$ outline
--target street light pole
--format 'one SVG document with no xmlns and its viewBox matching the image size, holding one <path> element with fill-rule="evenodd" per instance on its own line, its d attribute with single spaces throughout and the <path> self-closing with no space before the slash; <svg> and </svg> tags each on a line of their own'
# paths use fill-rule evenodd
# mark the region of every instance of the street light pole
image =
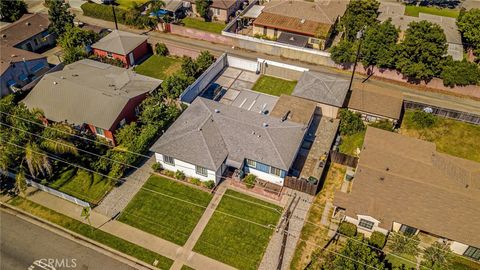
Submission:
<svg viewBox="0 0 480 270">
<path fill-rule="evenodd" d="M 363 39 L 362 39 L 364 31 L 364 28 L 357 32 L 356 37 L 358 41 L 359 39 L 359 46 L 358 46 L 355 60 L 351 77 L 349 85 L 348 91 L 351 91 L 351 89 L 357 64 L 359 56 L 362 43 Z"/>
<path fill-rule="evenodd" d="M 114 20 L 115 24 L 115 29 L 118 30 L 118 26 L 117 21 L 115 10 L 113 2 L 111 4 Z"/>
</svg>

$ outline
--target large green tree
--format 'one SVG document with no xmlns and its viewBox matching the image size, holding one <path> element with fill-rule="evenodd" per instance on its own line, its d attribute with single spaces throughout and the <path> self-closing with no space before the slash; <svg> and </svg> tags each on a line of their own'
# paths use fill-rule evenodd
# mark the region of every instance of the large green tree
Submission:
<svg viewBox="0 0 480 270">
<path fill-rule="evenodd" d="M 356 39 L 357 32 L 361 30 L 365 27 L 372 25 L 376 22 L 377 14 L 380 3 L 375 0 L 353 0 L 348 3 L 347 9 L 344 15 L 340 21 L 340 26 L 345 35 L 344 38 L 350 41 L 352 41 Z"/>
<path fill-rule="evenodd" d="M 410 255 L 415 256 L 419 253 L 420 250 L 418 246 L 419 242 L 418 236 L 411 235 L 399 233 L 391 233 L 389 237 L 387 245 L 390 249 L 393 252 L 397 254 L 406 254 Z"/>
<path fill-rule="evenodd" d="M 94 32 L 90 30 L 85 30 L 78 27 L 68 25 L 63 35 L 57 40 L 58 44 L 62 47 L 64 51 L 63 58 L 64 63 L 67 64 L 83 59 L 87 57 L 86 47 L 92 44 L 98 40 L 99 36 Z"/>
<path fill-rule="evenodd" d="M 210 20 L 210 15 L 209 8 L 211 4 L 211 0 L 196 0 L 195 2 L 196 10 L 199 15 L 205 19 L 205 21 Z"/>
<path fill-rule="evenodd" d="M 391 22 L 391 19 L 388 20 L 382 23 L 376 23 L 367 28 L 361 48 L 361 60 L 364 66 L 368 66 L 391 67 L 394 65 L 394 60 L 397 41 L 399 32 Z"/>
<path fill-rule="evenodd" d="M 191 84 L 196 80 L 194 79 L 196 78 L 185 75 L 183 72 L 179 72 L 167 78 L 162 84 L 162 90 L 166 97 L 177 98 L 178 98 L 183 91 Z"/>
<path fill-rule="evenodd" d="M 0 1 L 0 20 L 2 21 L 9 22 L 13 22 L 19 19 L 23 14 L 27 13 L 27 4 L 22 0 L 3 0 L 5 1 Z"/>
<path fill-rule="evenodd" d="M 434 270 L 445 270 L 450 269 L 452 257 L 453 256 L 448 245 L 437 242 L 434 242 L 431 246 L 425 249 L 423 253 L 423 259 L 422 264 L 428 268 Z"/>
<path fill-rule="evenodd" d="M 359 44 L 357 40 L 357 42 L 352 42 L 345 39 L 344 39 L 330 49 L 331 57 L 334 62 L 338 64 L 347 64 L 352 63 L 355 61 L 357 49 Z"/>
<path fill-rule="evenodd" d="M 480 81 L 480 67 L 476 63 L 472 63 L 465 60 L 461 61 L 446 61 L 443 67 L 443 70 L 440 76 L 443 80 L 444 85 L 454 87 L 452 86 L 458 85 L 462 86 L 467 85 L 477 85 Z"/>
<path fill-rule="evenodd" d="M 426 80 L 430 79 L 434 76 L 439 75 L 442 70 L 442 65 L 444 57 L 447 51 L 446 37 L 442 29 L 439 25 L 427 21 L 411 22 L 405 34 L 405 39 L 398 45 L 396 67 L 401 73 L 411 79 L 422 80 Z"/>
<path fill-rule="evenodd" d="M 475 49 L 475 53 L 480 56 L 480 9 L 472 9 L 464 13 L 459 17 L 457 22 L 459 30 L 462 34 L 467 46 Z"/>
<path fill-rule="evenodd" d="M 344 247 L 341 249 L 333 262 L 333 268 L 329 269 L 356 270 L 378 269 L 380 270 L 384 269 L 384 264 L 380 260 L 379 255 L 373 250 L 360 238 L 356 240 L 348 239 Z"/>
<path fill-rule="evenodd" d="M 51 23 L 50 27 L 50 31 L 54 33 L 58 36 L 61 36 L 66 30 L 68 26 L 73 26 L 74 15 L 67 10 L 70 8 L 69 4 L 61 0 L 50 0 L 45 2 L 48 8 L 49 19 Z"/>
</svg>

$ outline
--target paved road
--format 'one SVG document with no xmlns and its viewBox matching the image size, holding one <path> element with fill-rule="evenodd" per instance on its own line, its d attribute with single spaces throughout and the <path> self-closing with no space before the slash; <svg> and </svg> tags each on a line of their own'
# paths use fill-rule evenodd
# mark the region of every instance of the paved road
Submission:
<svg viewBox="0 0 480 270">
<path fill-rule="evenodd" d="M 7 212 L 0 211 L 0 269 L 18 270 L 33 269 L 47 269 L 51 270 L 58 269 L 83 269 L 81 270 L 105 269 L 126 270 L 135 269 L 116 260 L 108 256 L 63 237 L 43 228 L 28 222 Z M 57 263 L 63 263 L 63 267 L 49 268 L 42 268 L 38 266 L 30 268 L 34 261 L 41 259 L 57 259 Z M 47 262 L 43 260 L 40 262 Z"/>
</svg>

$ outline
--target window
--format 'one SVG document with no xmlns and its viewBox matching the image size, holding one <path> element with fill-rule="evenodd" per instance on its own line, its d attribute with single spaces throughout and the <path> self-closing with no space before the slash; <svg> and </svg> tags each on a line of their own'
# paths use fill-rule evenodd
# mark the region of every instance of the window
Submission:
<svg viewBox="0 0 480 270">
<path fill-rule="evenodd" d="M 256 168 L 256 161 L 255 161 L 248 159 L 247 160 L 247 164 L 249 167 Z"/>
<path fill-rule="evenodd" d="M 139 105 L 135 107 L 135 116 L 138 116 L 140 113 L 140 105 Z"/>
<path fill-rule="evenodd" d="M 281 170 L 275 167 L 271 166 L 270 169 L 270 174 L 276 175 L 277 176 L 281 176 Z"/>
<path fill-rule="evenodd" d="M 263 35 L 267 35 L 267 29 L 264 25 L 263 30 Z"/>
<path fill-rule="evenodd" d="M 463 255 L 467 257 L 471 258 L 475 260 L 480 260 L 480 249 L 478 248 L 472 247 L 474 246 L 469 246 L 466 251 L 465 251 Z"/>
<path fill-rule="evenodd" d="M 35 38 L 34 37 L 34 42 L 35 46 L 38 46 L 39 44 L 38 40 Z"/>
<path fill-rule="evenodd" d="M 172 165 L 175 165 L 174 160 L 174 158 L 172 157 L 163 155 L 163 159 L 164 163 Z"/>
<path fill-rule="evenodd" d="M 416 228 L 405 225 L 402 224 L 400 228 L 400 232 L 405 233 L 403 234 L 414 235 L 417 231 L 417 229 Z"/>
<path fill-rule="evenodd" d="M 278 30 L 276 27 L 274 30 L 274 36 L 276 39 L 278 34 Z"/>
<path fill-rule="evenodd" d="M 208 172 L 206 168 L 200 166 L 196 166 L 196 174 L 203 176 L 206 176 L 204 177 L 208 176 Z"/>
<path fill-rule="evenodd" d="M 107 52 L 107 57 L 109 58 L 113 58 L 113 56 L 111 52 Z"/>
<path fill-rule="evenodd" d="M 39 71 L 44 68 L 45 64 L 44 66 L 44 63 L 40 63 L 31 68 L 32 73 L 35 73 Z"/>
<path fill-rule="evenodd" d="M 215 16 L 216 15 L 219 16 L 221 12 L 221 10 L 216 8 L 213 8 L 213 12 Z"/>
<path fill-rule="evenodd" d="M 124 118 L 119 122 L 118 126 L 119 128 L 123 127 L 126 123 L 126 119 Z"/>
<path fill-rule="evenodd" d="M 371 230 L 373 228 L 374 222 L 363 219 L 360 219 L 358 226 L 359 226 L 366 229 Z"/>
<path fill-rule="evenodd" d="M 310 38 L 310 43 L 315 44 L 320 44 L 320 39 L 312 38 Z"/>
<path fill-rule="evenodd" d="M 104 136 L 104 130 L 102 128 L 96 127 L 95 128 L 96 134 L 100 136 Z"/>
</svg>

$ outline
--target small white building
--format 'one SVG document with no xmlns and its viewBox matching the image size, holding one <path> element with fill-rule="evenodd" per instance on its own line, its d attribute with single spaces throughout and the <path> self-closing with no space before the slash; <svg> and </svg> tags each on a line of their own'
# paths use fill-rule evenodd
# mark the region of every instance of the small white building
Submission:
<svg viewBox="0 0 480 270">
<path fill-rule="evenodd" d="M 166 169 L 172 171 L 182 171 L 186 176 L 197 178 L 203 181 L 214 180 L 217 185 L 227 168 L 231 168 L 243 174 L 251 173 L 263 180 L 279 185 L 283 185 L 284 179 L 293 164 L 304 137 L 308 125 L 240 108 L 224 104 L 200 97 L 197 97 L 168 130 L 157 141 L 150 150 L 155 152 L 156 160 Z"/>
<path fill-rule="evenodd" d="M 429 142 L 374 128 L 368 127 L 358 164 L 352 184 L 352 191 L 348 193 L 336 192 L 334 200 L 335 214 L 343 216 L 344 220 L 357 225 L 359 231 L 368 236 L 375 230 L 386 234 L 391 231 L 412 234 L 425 234 L 436 237 L 440 241 L 448 243 L 452 252 L 476 260 L 480 260 L 480 235 L 478 231 L 480 224 L 480 163 L 455 157 L 438 152 L 434 143 Z"/>
</svg>

